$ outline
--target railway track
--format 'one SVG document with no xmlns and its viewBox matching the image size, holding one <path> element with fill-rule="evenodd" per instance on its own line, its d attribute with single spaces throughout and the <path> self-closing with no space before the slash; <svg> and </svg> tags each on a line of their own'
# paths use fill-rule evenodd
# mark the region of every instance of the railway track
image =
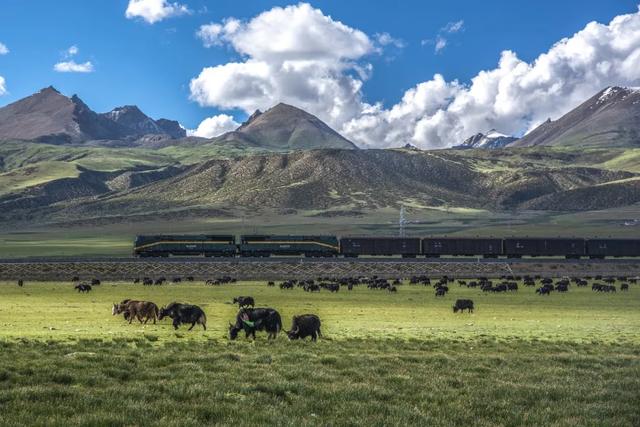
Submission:
<svg viewBox="0 0 640 427">
<path fill-rule="evenodd" d="M 510 259 L 446 258 L 439 259 L 365 258 L 354 259 L 344 258 L 277 258 L 167 258 L 160 259 L 118 258 L 50 258 L 0 259 L 0 280 L 27 280 L 68 281 L 75 276 L 82 279 L 99 278 L 105 280 L 127 280 L 144 277 L 183 277 L 192 276 L 197 279 L 209 279 L 226 276 L 244 280 L 275 280 L 291 278 L 343 277 L 354 276 L 405 277 L 417 275 L 463 277 L 468 278 L 481 276 L 496 277 L 507 275 L 580 276 L 590 275 L 640 276 L 640 260 L 626 259 L 601 260 L 527 259 L 516 260 Z"/>
</svg>

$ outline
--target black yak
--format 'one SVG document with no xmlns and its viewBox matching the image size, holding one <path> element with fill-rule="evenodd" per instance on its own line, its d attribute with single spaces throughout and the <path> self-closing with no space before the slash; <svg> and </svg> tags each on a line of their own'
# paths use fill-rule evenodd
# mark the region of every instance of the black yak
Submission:
<svg viewBox="0 0 640 427">
<path fill-rule="evenodd" d="M 291 329 L 287 333 L 288 338 L 292 340 L 299 339 L 303 339 L 310 336 L 312 341 L 316 341 L 317 337 L 322 336 L 320 328 L 321 324 L 319 317 L 314 314 L 305 314 L 301 315 L 297 315 L 293 317 Z"/>
</svg>

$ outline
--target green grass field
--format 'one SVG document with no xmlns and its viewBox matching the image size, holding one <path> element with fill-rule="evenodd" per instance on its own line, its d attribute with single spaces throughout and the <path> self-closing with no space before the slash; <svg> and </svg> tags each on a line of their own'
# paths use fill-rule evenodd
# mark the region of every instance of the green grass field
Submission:
<svg viewBox="0 0 640 427">
<path fill-rule="evenodd" d="M 432 288 L 404 284 L 396 295 L 361 287 L 351 292 L 308 294 L 299 289 L 284 291 L 256 282 L 211 287 L 198 283 L 147 287 L 122 283 L 104 283 L 89 294 L 77 294 L 68 283 L 28 283 L 20 289 L 13 283 L 0 283 L 0 424 L 5 425 L 328 425 L 425 425 L 638 426 L 640 417 L 640 286 L 633 285 L 629 293 L 595 294 L 589 289 L 572 287 L 568 294 L 540 297 L 530 288 L 521 288 L 517 293 L 491 295 L 453 285 L 448 296 L 436 300 Z M 259 306 L 278 308 L 288 329 L 293 314 L 316 313 L 322 318 L 324 337 L 316 343 L 287 340 L 283 334 L 272 343 L 261 334 L 255 342 L 242 338 L 230 342 L 225 334 L 238 309 L 229 302 L 237 295 L 254 295 Z M 208 329 L 174 330 L 167 319 L 155 325 L 130 324 L 111 314 L 111 304 L 125 298 L 152 300 L 161 306 L 175 300 L 201 305 L 208 317 Z M 452 314 L 451 304 L 460 297 L 473 298 L 477 310 L 472 314 Z"/>
</svg>

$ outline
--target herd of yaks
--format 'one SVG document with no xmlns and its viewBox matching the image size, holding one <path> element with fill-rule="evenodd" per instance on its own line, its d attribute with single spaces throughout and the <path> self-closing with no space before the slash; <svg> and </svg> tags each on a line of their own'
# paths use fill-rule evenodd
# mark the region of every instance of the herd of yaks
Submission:
<svg viewBox="0 0 640 427">
<path fill-rule="evenodd" d="M 206 331 L 207 316 L 199 306 L 174 302 L 160 309 L 155 303 L 148 301 L 140 301 L 127 299 L 118 303 L 114 303 L 112 309 L 112 315 L 122 315 L 131 324 L 134 319 L 145 324 L 151 320 L 155 324 L 157 320 L 161 320 L 167 317 L 171 318 L 174 328 L 178 329 L 182 324 L 191 324 L 189 330 L 200 324 Z M 239 304 L 240 308 L 234 323 L 229 323 L 229 336 L 232 340 L 237 338 L 239 332 L 244 331 L 247 338 L 251 336 L 255 339 L 257 331 L 266 331 L 269 339 L 275 339 L 282 328 L 282 320 L 278 311 L 272 308 L 254 308 L 255 300 L 251 297 L 236 297 L 233 302 Z M 303 339 L 309 336 L 314 341 L 321 336 L 321 323 L 319 317 L 314 314 L 293 315 L 291 328 L 286 333 L 289 339 Z"/>
<path fill-rule="evenodd" d="M 588 281 L 593 281 L 591 289 L 599 293 L 615 293 L 617 289 L 614 283 L 621 280 L 620 291 L 628 291 L 630 283 L 638 284 L 640 278 L 589 276 L 582 278 L 563 278 L 555 281 L 551 278 L 538 276 L 502 276 L 499 282 L 495 282 L 485 277 L 470 281 L 457 279 L 457 285 L 472 288 L 478 288 L 485 292 L 496 293 L 518 291 L 518 280 L 528 287 L 540 285 L 535 292 L 540 295 L 549 295 L 553 292 L 566 293 L 572 283 L 581 288 L 588 286 Z M 154 302 L 125 299 L 119 303 L 113 303 L 112 315 L 122 315 L 131 324 L 136 318 L 141 324 L 170 317 L 176 330 L 183 324 L 191 324 L 189 331 L 199 324 L 206 330 L 206 316 L 203 310 L 195 305 L 174 302 L 160 309 Z M 282 329 L 282 320 L 278 311 L 272 308 L 255 308 L 255 299 L 250 296 L 241 296 L 233 299 L 233 303 L 240 307 L 234 322 L 229 324 L 229 337 L 234 340 L 241 331 L 254 338 L 257 331 L 267 332 L 269 340 L 275 338 Z M 386 290 L 394 294 L 403 280 L 398 279 L 385 279 L 374 276 L 353 278 L 324 278 L 301 280 L 293 279 L 284 281 L 279 284 L 280 289 L 285 290 L 298 287 L 308 292 L 318 292 L 323 289 L 332 292 L 338 292 L 343 286 L 350 291 L 356 286 L 366 285 L 368 289 Z M 302 314 L 293 316 L 291 329 L 285 333 L 291 339 L 296 339 L 310 337 L 314 341 L 321 336 L 321 321 L 316 314 Z M 449 285 L 456 282 L 456 279 L 445 276 L 433 282 L 428 276 L 414 276 L 409 279 L 409 283 L 415 285 L 433 286 L 436 297 L 441 297 L 449 293 Z M 170 281 L 164 278 L 154 279 L 146 278 L 133 280 L 134 284 L 157 285 L 168 283 L 178 284 L 182 282 L 182 278 L 174 278 Z M 469 299 L 457 299 L 453 307 L 453 313 L 474 311 L 474 302 Z M 74 277 L 75 289 L 79 292 L 90 292 L 92 287 L 102 284 L 98 278 L 88 282 L 79 283 L 79 278 Z M 227 276 L 221 278 L 205 281 L 209 285 L 223 285 L 237 282 L 234 278 Z M 275 282 L 269 281 L 266 286 L 275 287 Z M 194 282 L 194 277 L 186 277 L 186 281 Z M 18 280 L 18 286 L 24 286 L 24 280 Z"/>
</svg>

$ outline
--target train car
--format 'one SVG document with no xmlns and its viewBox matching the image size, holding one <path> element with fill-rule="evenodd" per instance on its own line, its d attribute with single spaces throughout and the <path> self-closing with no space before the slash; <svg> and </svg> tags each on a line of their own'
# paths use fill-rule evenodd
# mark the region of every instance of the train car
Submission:
<svg viewBox="0 0 640 427">
<path fill-rule="evenodd" d="M 357 236 L 355 237 L 342 237 L 340 240 L 340 253 L 346 257 L 357 257 L 361 255 L 380 256 L 388 256 L 399 255 L 406 258 L 415 257 L 421 253 L 421 243 L 419 238 L 399 237 L 373 237 Z"/>
<path fill-rule="evenodd" d="M 422 253 L 427 257 L 439 257 L 443 255 L 460 256 L 482 256 L 486 258 L 496 258 L 503 254 L 503 239 L 497 238 L 469 238 L 444 237 L 440 238 L 422 238 Z"/>
<path fill-rule="evenodd" d="M 136 237 L 133 251 L 135 256 L 144 257 L 192 256 L 221 257 L 230 257 L 235 256 L 237 249 L 235 240 L 235 236 L 229 235 L 141 235 Z"/>
<path fill-rule="evenodd" d="M 338 238 L 334 236 L 272 235 L 243 235 L 240 240 L 239 251 L 241 256 L 250 257 L 261 257 L 289 255 L 290 256 L 302 255 L 310 257 L 326 257 L 337 256 L 339 253 L 339 245 Z"/>
<path fill-rule="evenodd" d="M 588 239 L 586 242 L 586 247 L 587 255 L 591 258 L 598 259 L 603 259 L 606 257 L 636 257 L 640 256 L 640 239 L 619 238 L 617 239 Z"/>
<path fill-rule="evenodd" d="M 533 257 L 542 256 L 563 256 L 569 259 L 573 258 L 576 259 L 586 255 L 585 240 L 580 238 L 506 238 L 504 241 L 504 255 L 510 258 L 519 258 L 523 256 L 529 256 Z"/>
</svg>

